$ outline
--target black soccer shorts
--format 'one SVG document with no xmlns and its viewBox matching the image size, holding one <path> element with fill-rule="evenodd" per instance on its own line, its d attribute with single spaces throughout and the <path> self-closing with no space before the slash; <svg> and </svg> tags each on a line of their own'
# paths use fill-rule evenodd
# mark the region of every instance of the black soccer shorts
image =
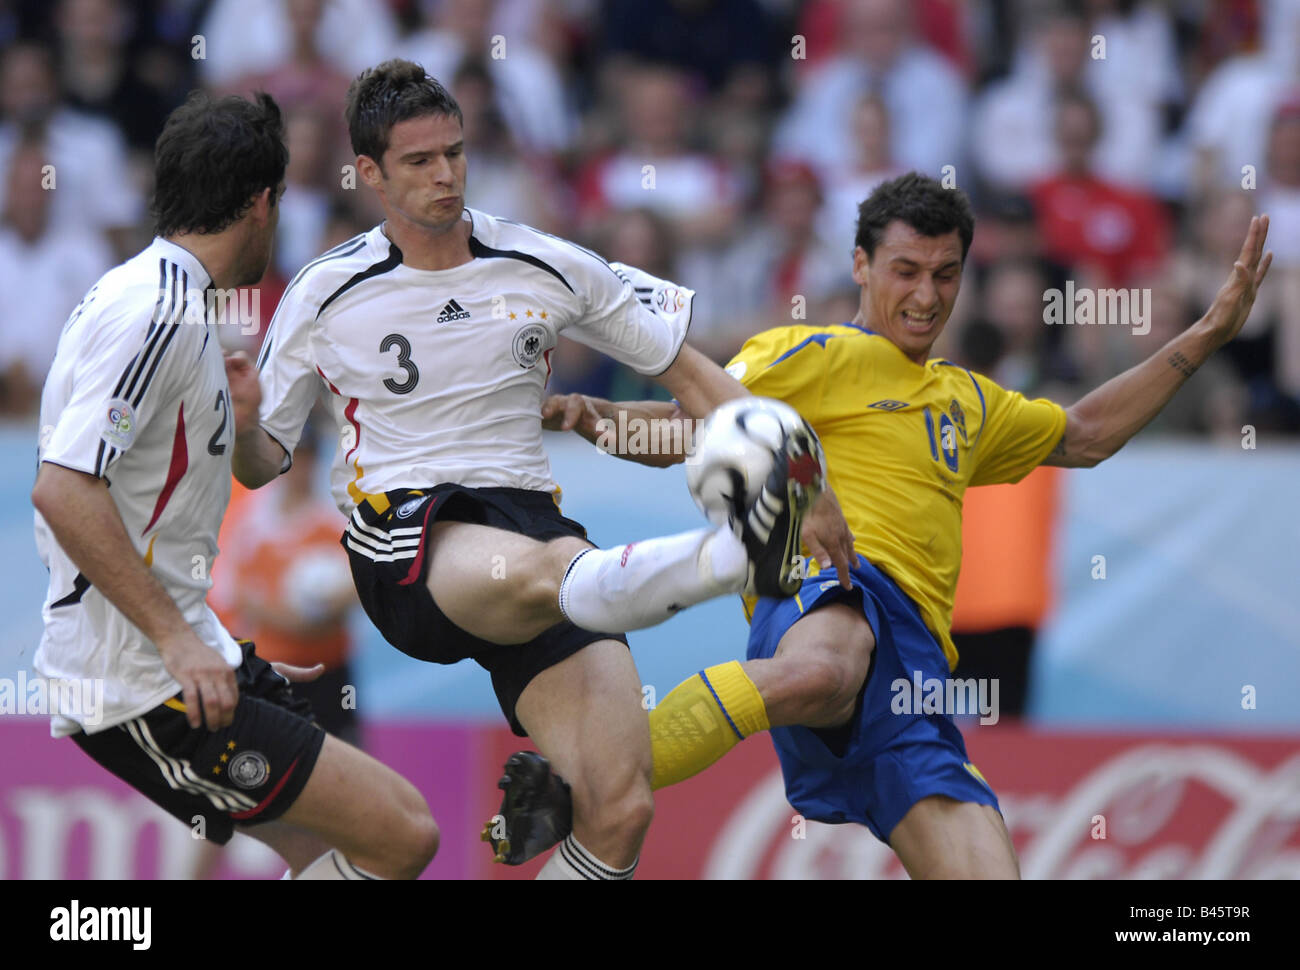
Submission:
<svg viewBox="0 0 1300 970">
<path fill-rule="evenodd" d="M 71 737 L 90 757 L 187 825 L 193 827 L 202 816 L 205 838 L 222 846 L 230 840 L 236 825 L 253 825 L 278 819 L 293 803 L 311 775 L 326 734 L 314 721 L 309 705 L 291 692 L 289 683 L 255 652 L 251 641 L 240 641 L 244 660 L 236 670 L 239 698 L 231 725 L 218 731 L 190 728 L 180 695 L 139 717 L 93 734 L 77 733 Z"/>
<path fill-rule="evenodd" d="M 586 631 L 564 620 L 525 644 L 502 645 L 483 640 L 459 628 L 439 609 L 426 584 L 429 565 L 426 553 L 429 528 L 438 520 L 477 523 L 545 541 L 564 536 L 588 537 L 582 525 L 561 515 L 550 493 L 505 487 L 473 487 L 445 484 L 423 489 L 396 489 L 360 502 L 341 541 L 348 552 L 358 596 L 368 616 L 390 644 L 416 659 L 448 665 L 469 657 L 490 673 L 500 707 L 516 736 L 527 736 L 514 711 L 519 697 L 533 677 L 596 641 L 610 639 L 627 644 L 625 635 Z"/>
</svg>

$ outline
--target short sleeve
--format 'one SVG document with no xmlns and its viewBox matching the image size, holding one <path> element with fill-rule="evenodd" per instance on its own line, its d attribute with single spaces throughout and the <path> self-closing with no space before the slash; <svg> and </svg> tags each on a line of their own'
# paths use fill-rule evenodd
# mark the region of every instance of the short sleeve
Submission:
<svg viewBox="0 0 1300 970">
<path fill-rule="evenodd" d="M 692 314 L 694 291 L 620 263 L 608 263 L 593 256 L 573 278 L 585 311 L 580 319 L 564 329 L 564 335 L 590 347 L 647 376 L 659 376 L 673 364 L 685 339 Z"/>
<path fill-rule="evenodd" d="M 259 421 L 262 428 L 284 448 L 287 455 L 281 471 L 287 470 L 305 424 L 322 386 L 310 353 L 310 333 L 319 304 L 307 298 L 307 284 L 300 284 L 287 290 L 277 307 L 258 358 L 259 379 L 262 393 Z"/>
<path fill-rule="evenodd" d="M 1019 393 L 1006 390 L 982 375 L 972 375 L 986 405 L 986 416 L 975 451 L 976 466 L 970 482 L 972 486 L 1017 482 L 1042 462 L 1061 439 L 1066 427 L 1066 413 L 1060 405 L 1043 398 L 1029 400 Z"/>
<path fill-rule="evenodd" d="M 159 324 L 150 311 L 124 305 L 106 307 L 97 318 L 74 330 L 75 315 L 57 353 L 71 355 L 71 360 L 60 362 L 60 371 L 70 375 L 70 394 L 44 437 L 39 459 L 102 477 L 119 457 L 130 449 L 154 420 L 175 417 L 170 412 L 177 373 L 198 355 L 194 341 L 206 335 L 206 328 L 185 325 L 178 317 Z M 84 303 L 73 314 L 93 311 L 93 303 Z"/>
<path fill-rule="evenodd" d="M 739 381 L 754 395 L 781 400 L 793 407 L 815 427 L 823 417 L 822 408 L 828 363 L 827 335 L 813 332 L 805 336 L 794 328 L 781 328 L 761 333 L 749 339 L 725 368 L 730 375 Z"/>
</svg>

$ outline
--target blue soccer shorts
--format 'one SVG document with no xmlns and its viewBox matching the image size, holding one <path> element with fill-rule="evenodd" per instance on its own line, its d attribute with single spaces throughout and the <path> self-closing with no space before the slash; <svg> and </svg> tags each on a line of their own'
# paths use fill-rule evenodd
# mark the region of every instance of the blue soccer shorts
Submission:
<svg viewBox="0 0 1300 970">
<path fill-rule="evenodd" d="M 883 573 L 861 556 L 851 574 L 853 593 L 841 588 L 834 567 L 806 579 L 795 597 L 760 599 L 753 614 L 747 653 L 749 660 L 771 658 L 786 632 L 810 612 L 829 603 L 858 601 L 876 639 L 869 675 L 853 718 L 847 727 L 828 731 L 797 727 L 775 727 L 770 733 L 781 764 L 789 803 L 806 818 L 831 823 L 858 822 L 887 844 L 889 834 L 918 800 L 937 795 L 999 808 L 995 794 L 969 760 L 962 736 L 949 713 L 924 713 L 912 709 L 917 705 L 893 703 L 902 689 L 900 682 L 912 685 L 916 676 L 946 680 L 950 672 L 942 649 L 922 621 L 916 605 Z"/>
</svg>

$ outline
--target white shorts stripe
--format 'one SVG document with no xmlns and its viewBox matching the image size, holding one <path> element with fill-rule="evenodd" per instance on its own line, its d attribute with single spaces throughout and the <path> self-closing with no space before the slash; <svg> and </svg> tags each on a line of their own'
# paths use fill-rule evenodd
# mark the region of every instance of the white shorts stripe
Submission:
<svg viewBox="0 0 1300 970">
<path fill-rule="evenodd" d="M 124 725 L 132 737 L 157 765 L 171 788 L 207 798 L 218 809 L 229 812 L 250 809 L 256 806 L 256 802 L 250 798 L 197 776 L 188 761 L 171 757 L 161 750 L 143 719 L 139 718 Z"/>
<path fill-rule="evenodd" d="M 368 534 L 361 533 L 352 528 L 352 524 L 350 523 L 346 533 L 376 552 L 391 552 L 396 550 L 418 548 L 421 542 L 420 537 L 413 537 L 394 540 L 379 539 L 373 538 Z"/>
<path fill-rule="evenodd" d="M 347 548 L 376 562 L 392 562 L 413 559 L 417 556 L 419 550 L 415 549 L 392 553 L 384 553 L 378 552 L 360 543 L 350 532 L 345 538 Z"/>
</svg>

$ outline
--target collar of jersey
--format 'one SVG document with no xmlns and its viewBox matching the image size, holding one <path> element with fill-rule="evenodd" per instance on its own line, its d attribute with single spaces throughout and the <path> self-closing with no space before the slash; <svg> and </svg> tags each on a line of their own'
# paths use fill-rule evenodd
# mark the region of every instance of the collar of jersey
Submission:
<svg viewBox="0 0 1300 970">
<path fill-rule="evenodd" d="M 191 275 L 189 286 L 194 289 L 205 290 L 212 284 L 212 279 L 198 258 L 187 249 L 160 236 L 155 236 L 152 246 L 158 249 L 164 257 L 182 266 Z"/>
</svg>

